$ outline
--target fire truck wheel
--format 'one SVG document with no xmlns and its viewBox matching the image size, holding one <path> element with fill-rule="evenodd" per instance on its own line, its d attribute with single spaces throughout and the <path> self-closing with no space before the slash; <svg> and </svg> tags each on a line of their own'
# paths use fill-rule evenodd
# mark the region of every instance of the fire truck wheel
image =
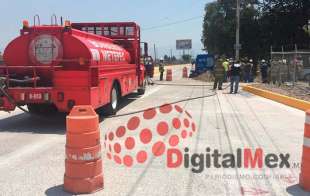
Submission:
<svg viewBox="0 0 310 196">
<path fill-rule="evenodd" d="M 27 105 L 28 109 L 28 110 L 30 114 L 41 115 L 46 115 L 44 116 L 55 114 L 57 112 L 57 108 L 52 104 L 29 104 Z"/>
<path fill-rule="evenodd" d="M 119 97 L 120 99 L 119 89 L 117 85 L 113 85 L 113 87 L 111 91 L 110 98 L 110 103 L 105 107 L 104 107 L 103 111 L 104 109 L 104 114 L 111 115 L 112 115 L 116 114 L 119 104 Z"/>
</svg>

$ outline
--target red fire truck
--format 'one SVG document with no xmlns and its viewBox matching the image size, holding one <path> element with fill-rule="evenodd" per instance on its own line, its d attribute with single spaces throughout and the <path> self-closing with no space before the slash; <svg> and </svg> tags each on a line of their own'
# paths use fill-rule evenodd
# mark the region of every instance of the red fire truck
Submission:
<svg viewBox="0 0 310 196">
<path fill-rule="evenodd" d="M 13 40 L 6 48 L 3 56 L 5 65 L 0 66 L 0 110 L 7 111 L 13 111 L 16 107 L 27 105 L 29 111 L 33 113 L 48 113 L 52 111 L 69 112 L 74 105 L 91 105 L 96 109 L 102 110 L 109 114 L 113 114 L 117 111 L 120 98 L 137 90 L 139 94 L 143 94 L 145 90 L 144 67 L 141 60 L 140 29 L 136 23 L 132 22 L 102 23 L 71 23 L 67 20 L 64 25 L 37 25 L 29 26 L 28 22 L 24 21 L 20 36 Z"/>
</svg>

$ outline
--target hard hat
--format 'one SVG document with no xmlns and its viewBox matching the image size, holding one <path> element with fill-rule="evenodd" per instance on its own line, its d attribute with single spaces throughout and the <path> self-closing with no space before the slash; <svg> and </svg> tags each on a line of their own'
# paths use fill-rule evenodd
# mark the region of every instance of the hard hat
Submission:
<svg viewBox="0 0 310 196">
<path fill-rule="evenodd" d="M 235 62 L 234 67 L 238 67 L 236 68 L 241 67 L 241 64 L 240 63 L 236 63 Z"/>
<path fill-rule="evenodd" d="M 161 58 L 160 57 L 160 61 L 163 61 L 165 59 Z"/>
<path fill-rule="evenodd" d="M 251 59 L 248 61 L 252 63 L 254 61 Z"/>
<path fill-rule="evenodd" d="M 262 62 L 263 63 L 267 62 L 263 59 Z"/>
</svg>

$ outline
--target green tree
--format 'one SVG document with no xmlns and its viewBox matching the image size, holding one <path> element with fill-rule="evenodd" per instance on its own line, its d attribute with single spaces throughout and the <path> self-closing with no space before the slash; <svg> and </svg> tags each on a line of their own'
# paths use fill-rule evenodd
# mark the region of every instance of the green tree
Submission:
<svg viewBox="0 0 310 196">
<path fill-rule="evenodd" d="M 300 47 L 309 46 L 310 42 L 309 38 L 303 28 L 308 22 L 310 18 L 310 0 L 266 0 L 262 7 L 262 11 L 260 19 L 260 26 L 262 33 L 261 39 L 264 44 L 278 48 L 282 46 L 286 46 L 293 49 L 295 43 Z"/>
<path fill-rule="evenodd" d="M 258 0 L 241 0 L 241 9 L 240 22 L 241 26 L 240 31 L 240 41 L 242 45 L 241 56 L 247 56 L 253 58 L 265 57 L 269 55 L 270 50 L 270 46 L 279 47 L 283 46 L 293 47 L 295 43 L 300 47 L 305 47 L 310 48 L 310 39 L 304 28 L 310 18 L 310 0 L 266 0 L 262 1 Z M 205 8 L 205 14 L 203 26 L 203 32 L 202 41 L 205 47 L 210 53 L 217 54 L 225 54 L 229 56 L 234 56 L 234 51 L 236 19 L 236 0 L 225 0 L 221 1 L 208 3 Z"/>
<path fill-rule="evenodd" d="M 185 55 L 182 55 L 182 60 L 186 62 L 190 62 L 191 60 L 191 55 L 187 54 L 183 54 Z"/>
<path fill-rule="evenodd" d="M 169 56 L 168 55 L 164 55 L 164 59 L 166 62 L 170 62 L 171 60 Z"/>
</svg>

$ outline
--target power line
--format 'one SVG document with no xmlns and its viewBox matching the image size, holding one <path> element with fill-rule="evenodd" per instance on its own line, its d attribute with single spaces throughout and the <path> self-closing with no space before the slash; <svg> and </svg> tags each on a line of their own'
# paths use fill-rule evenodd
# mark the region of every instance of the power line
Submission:
<svg viewBox="0 0 310 196">
<path fill-rule="evenodd" d="M 173 22 L 160 25 L 146 28 L 141 29 L 144 31 L 156 29 L 160 28 L 174 25 L 183 23 L 199 19 L 203 18 L 205 16 L 198 16 L 194 17 L 186 19 Z"/>
</svg>

